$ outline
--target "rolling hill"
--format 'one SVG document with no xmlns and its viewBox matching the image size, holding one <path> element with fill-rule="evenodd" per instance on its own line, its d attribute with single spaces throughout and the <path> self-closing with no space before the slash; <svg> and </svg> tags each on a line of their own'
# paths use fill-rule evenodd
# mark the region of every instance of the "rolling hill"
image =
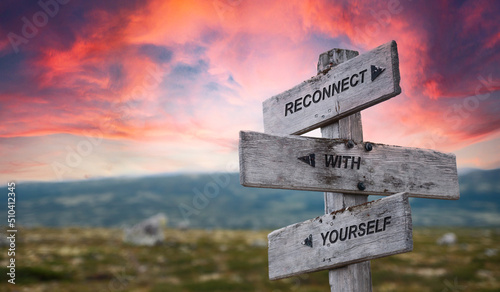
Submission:
<svg viewBox="0 0 500 292">
<path fill-rule="evenodd" d="M 160 212 L 168 215 L 170 227 L 187 226 L 197 228 L 272 229 L 313 218 L 323 213 L 323 193 L 313 192 L 248 188 L 240 186 L 238 173 L 215 173 L 192 175 L 183 174 L 175 175 L 163 175 L 134 178 L 112 178 L 70 182 L 21 182 L 16 185 L 17 201 L 17 223 L 26 226 L 88 226 L 117 227 L 134 224 L 143 219 Z M 459 176 L 461 199 L 456 201 L 411 198 L 413 222 L 415 226 L 500 226 L 500 169 L 494 170 L 470 170 Z M 0 208 L 7 210 L 7 200 L 2 200 Z"/>
</svg>

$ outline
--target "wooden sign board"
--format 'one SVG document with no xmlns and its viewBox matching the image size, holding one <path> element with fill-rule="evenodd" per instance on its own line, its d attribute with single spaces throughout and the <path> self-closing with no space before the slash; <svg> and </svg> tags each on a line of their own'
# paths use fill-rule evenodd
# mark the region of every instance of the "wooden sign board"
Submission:
<svg viewBox="0 0 500 292">
<path fill-rule="evenodd" d="M 303 273 L 340 267 L 351 264 L 413 250 L 411 210 L 406 193 L 400 193 L 382 199 L 351 207 L 303 222 L 288 226 L 268 234 L 269 246 L 269 279 L 274 280 L 289 277 Z"/>
<path fill-rule="evenodd" d="M 263 102 L 263 108 L 264 128 L 266 133 L 275 134 L 301 134 L 330 123 L 393 97 L 401 93 L 398 55 L 396 42 L 392 41 L 342 63 L 334 67 L 324 74 L 320 74 L 278 95 L 274 96 Z"/>
<path fill-rule="evenodd" d="M 455 155 L 442 153 L 432 150 L 394 146 L 364 142 L 351 144 L 352 148 L 348 148 L 347 140 L 314 138 L 295 136 L 278 136 L 255 132 L 243 131 L 240 134 L 239 150 L 240 170 L 240 181 L 242 185 L 252 187 L 273 188 L 373 195 L 388 195 L 400 192 L 408 192 L 409 196 L 416 197 L 442 199 L 459 199 L 458 179 Z"/>
</svg>

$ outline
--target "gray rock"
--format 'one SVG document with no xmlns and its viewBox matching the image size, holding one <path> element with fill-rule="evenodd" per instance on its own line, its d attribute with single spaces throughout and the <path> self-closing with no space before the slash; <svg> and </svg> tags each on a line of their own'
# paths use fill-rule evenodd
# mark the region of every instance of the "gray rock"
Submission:
<svg viewBox="0 0 500 292">
<path fill-rule="evenodd" d="M 163 229 L 166 225 L 167 219 L 166 214 L 160 213 L 147 219 L 130 228 L 125 228 L 123 242 L 130 243 L 135 245 L 148 246 L 152 246 L 164 242 L 164 238 Z"/>
<path fill-rule="evenodd" d="M 495 249 L 489 248 L 485 250 L 485 255 L 489 257 L 492 257 L 497 255 L 498 253 L 498 249 Z"/>
<path fill-rule="evenodd" d="M 455 234 L 453 233 L 446 233 L 437 240 L 437 244 L 440 245 L 455 245 L 457 242 L 457 238 Z"/>
</svg>

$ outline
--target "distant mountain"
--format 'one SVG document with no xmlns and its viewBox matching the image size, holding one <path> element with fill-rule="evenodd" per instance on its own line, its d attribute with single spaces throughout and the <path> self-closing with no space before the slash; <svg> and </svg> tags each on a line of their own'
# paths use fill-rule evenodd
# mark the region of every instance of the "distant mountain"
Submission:
<svg viewBox="0 0 500 292">
<path fill-rule="evenodd" d="M 500 226 L 500 168 L 493 170 L 471 170 L 459 176 L 460 199 L 456 201 L 451 201 L 413 198 L 410 200 L 413 214 L 415 214 L 412 219 L 415 225 L 436 226 L 436 225 L 447 226 Z"/>
<path fill-rule="evenodd" d="M 319 192 L 310 192 L 268 189 L 247 188 L 240 186 L 238 173 L 216 173 L 212 174 L 155 176 L 138 178 L 119 178 L 57 183 L 20 183 L 16 186 L 17 200 L 16 212 L 18 224 L 29 226 L 116 226 L 130 225 L 159 212 L 167 214 L 170 226 L 189 226 L 195 228 L 273 229 L 309 219 L 323 214 L 323 194 Z M 500 226 L 500 169 L 495 170 L 471 170 L 459 176 L 461 198 L 457 201 L 412 198 L 411 202 L 414 226 Z M 0 208 L 7 211 L 7 200 L 1 200 Z"/>
</svg>

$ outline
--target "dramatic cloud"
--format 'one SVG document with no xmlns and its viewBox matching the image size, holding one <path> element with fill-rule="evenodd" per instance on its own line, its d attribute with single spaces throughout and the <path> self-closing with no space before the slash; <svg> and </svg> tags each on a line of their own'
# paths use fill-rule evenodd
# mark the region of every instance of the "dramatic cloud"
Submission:
<svg viewBox="0 0 500 292">
<path fill-rule="evenodd" d="M 105 1 L 44 0 L 38 1 L 3 1 L 0 5 L 0 103 L 2 122 L 0 129 L 0 151 L 4 153 L 0 170 L 3 180 L 15 179 L 46 180 L 163 172 L 223 170 L 228 162 L 236 160 L 238 130 L 262 130 L 261 101 L 283 91 L 314 75 L 318 54 L 334 47 L 357 49 L 361 53 L 394 39 L 399 49 L 402 95 L 362 112 L 365 139 L 390 144 L 432 148 L 444 151 L 458 151 L 465 159 L 458 158 L 459 166 L 498 167 L 481 149 L 481 145 L 487 148 L 499 133 L 500 117 L 499 34 L 498 27 L 499 4 L 494 1 L 441 1 L 435 2 L 402 0 L 374 1 L 273 1 L 222 0 L 206 1 Z M 73 149 L 82 160 L 79 164 L 66 159 Z"/>
</svg>

